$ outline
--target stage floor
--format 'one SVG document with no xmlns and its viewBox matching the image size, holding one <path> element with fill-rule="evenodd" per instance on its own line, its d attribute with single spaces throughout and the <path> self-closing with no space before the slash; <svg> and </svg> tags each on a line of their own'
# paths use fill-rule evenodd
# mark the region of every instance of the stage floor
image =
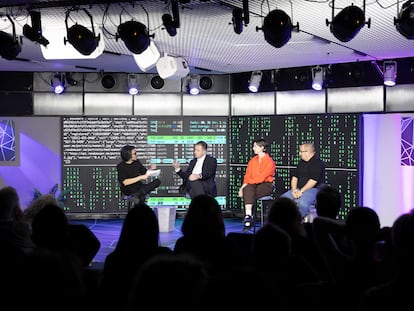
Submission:
<svg viewBox="0 0 414 311">
<path fill-rule="evenodd" d="M 124 219 L 116 218 L 118 219 L 94 219 L 70 220 L 71 223 L 84 224 L 90 228 L 100 241 L 101 246 L 93 261 L 96 263 L 103 263 L 107 255 L 112 252 L 115 247 L 118 240 L 121 229 Z M 174 228 L 171 232 L 160 232 L 160 245 L 173 249 L 176 241 L 182 234 L 181 229 L 183 218 L 176 218 Z M 225 218 L 225 222 L 226 234 L 233 232 L 243 232 L 243 228 L 242 219 L 238 218 Z"/>
</svg>

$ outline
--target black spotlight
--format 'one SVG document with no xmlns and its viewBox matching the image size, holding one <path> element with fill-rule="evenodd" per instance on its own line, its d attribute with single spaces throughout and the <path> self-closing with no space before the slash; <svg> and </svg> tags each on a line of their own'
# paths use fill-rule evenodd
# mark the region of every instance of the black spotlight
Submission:
<svg viewBox="0 0 414 311">
<path fill-rule="evenodd" d="M 139 22 L 131 20 L 121 24 L 118 27 L 118 32 L 115 39 L 121 38 L 124 42 L 126 46 L 132 53 L 136 54 L 140 54 L 148 48 L 150 44 L 150 37 L 146 26 Z"/>
<path fill-rule="evenodd" d="M 236 34 L 241 34 L 243 30 L 243 10 L 240 8 L 234 8 L 232 12 L 232 19 L 233 29 Z"/>
<path fill-rule="evenodd" d="M 177 34 L 177 30 L 180 26 L 179 8 L 177 0 L 171 0 L 171 5 L 172 15 L 168 14 L 164 14 L 162 17 L 163 24 L 166 30 L 170 36 L 174 36 Z"/>
<path fill-rule="evenodd" d="M 370 19 L 365 23 L 365 0 L 364 3 L 364 10 L 358 7 L 353 5 L 346 7 L 342 10 L 334 17 L 334 1 L 332 1 L 332 22 L 329 22 L 327 18 L 326 23 L 328 27 L 330 24 L 330 30 L 333 35 L 339 40 L 343 42 L 347 42 L 354 38 L 359 32 L 365 24 L 368 24 L 368 29 L 370 26 Z"/>
<path fill-rule="evenodd" d="M 202 76 L 199 81 L 199 85 L 201 89 L 206 90 L 207 90 L 211 89 L 213 85 L 213 81 L 210 77 L 206 76 Z"/>
<path fill-rule="evenodd" d="M 16 36 L 15 25 L 13 21 L 9 15 L 7 13 L 7 17 L 11 23 L 12 24 L 13 34 L 11 35 L 3 31 L 0 31 L 0 56 L 8 60 L 12 60 L 16 58 L 17 56 L 21 51 L 21 46 L 19 41 Z"/>
<path fill-rule="evenodd" d="M 116 84 L 116 80 L 114 76 L 110 74 L 104 74 L 101 78 L 101 83 L 102 87 L 109 90 L 114 88 Z"/>
<path fill-rule="evenodd" d="M 84 55 L 89 55 L 93 53 L 97 47 L 99 43 L 100 39 L 100 35 L 96 36 L 95 35 L 93 20 L 91 15 L 86 9 L 82 9 L 89 17 L 91 21 L 92 31 L 85 27 L 76 23 L 69 28 L 68 25 L 68 20 L 70 13 L 73 10 L 68 10 L 66 14 L 65 22 L 67 34 L 67 38 L 64 38 L 64 43 L 68 42 L 79 52 Z"/>
<path fill-rule="evenodd" d="M 293 26 L 290 18 L 284 11 L 276 9 L 270 12 L 264 19 L 263 25 L 261 29 L 263 30 L 265 39 L 268 43 L 277 48 L 284 46 L 291 38 L 291 33 L 294 28 L 299 27 L 299 25 Z M 256 31 L 260 29 L 257 26 Z"/>
<path fill-rule="evenodd" d="M 150 82 L 153 89 L 159 89 L 163 88 L 165 81 L 160 76 L 156 75 L 157 76 L 152 77 Z"/>
<path fill-rule="evenodd" d="M 403 4 L 401 10 L 398 14 L 398 18 L 394 18 L 394 23 L 398 32 L 408 39 L 412 40 L 413 38 L 414 40 L 414 0 L 409 0 Z"/>
<path fill-rule="evenodd" d="M 163 25 L 170 36 L 176 36 L 177 32 L 177 30 L 175 26 L 175 23 L 171 15 L 169 14 L 163 14 L 162 17 Z"/>
<path fill-rule="evenodd" d="M 45 46 L 49 45 L 49 41 L 42 35 L 41 18 L 41 13 L 38 11 L 30 11 L 31 22 L 32 26 L 27 25 L 26 23 L 23 27 L 23 33 L 25 37 L 34 42 L 36 42 Z"/>
</svg>

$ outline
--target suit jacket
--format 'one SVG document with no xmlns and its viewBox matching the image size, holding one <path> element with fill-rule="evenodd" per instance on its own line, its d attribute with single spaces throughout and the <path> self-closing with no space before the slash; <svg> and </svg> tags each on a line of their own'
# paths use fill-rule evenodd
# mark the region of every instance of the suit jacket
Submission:
<svg viewBox="0 0 414 311">
<path fill-rule="evenodd" d="M 202 170 L 202 177 L 199 181 L 203 183 L 204 189 L 207 189 L 207 195 L 214 197 L 217 195 L 217 189 L 215 179 L 217 164 L 217 159 L 211 156 L 207 155 L 203 163 Z M 189 192 L 191 186 L 191 182 L 187 182 L 190 175 L 191 175 L 197 161 L 196 157 L 190 161 L 188 168 L 184 172 L 182 169 L 176 173 L 183 179 L 183 182 L 185 186 L 186 192 Z"/>
</svg>

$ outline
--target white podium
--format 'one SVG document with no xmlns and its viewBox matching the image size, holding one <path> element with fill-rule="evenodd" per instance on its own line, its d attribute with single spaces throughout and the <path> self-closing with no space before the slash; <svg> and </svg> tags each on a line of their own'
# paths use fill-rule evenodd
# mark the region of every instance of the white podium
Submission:
<svg viewBox="0 0 414 311">
<path fill-rule="evenodd" d="M 154 207 L 158 220 L 159 226 L 159 231 L 162 232 L 170 232 L 174 230 L 176 217 L 176 206 L 162 206 L 158 207 Z"/>
</svg>

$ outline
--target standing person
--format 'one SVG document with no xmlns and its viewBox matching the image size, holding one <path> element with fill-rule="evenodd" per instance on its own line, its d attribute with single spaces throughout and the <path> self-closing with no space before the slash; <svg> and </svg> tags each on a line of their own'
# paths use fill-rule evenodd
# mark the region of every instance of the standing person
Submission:
<svg viewBox="0 0 414 311">
<path fill-rule="evenodd" d="M 263 139 L 254 140 L 253 149 L 255 156 L 249 160 L 244 177 L 242 186 L 240 187 L 238 195 L 244 200 L 245 216 L 243 221 L 245 230 L 249 230 L 254 222 L 252 213 L 253 205 L 256 199 L 261 197 L 270 195 L 273 189 L 274 178 L 276 166 L 273 160 L 267 152 L 268 143 Z"/>
<path fill-rule="evenodd" d="M 215 179 L 217 164 L 217 159 L 207 154 L 207 143 L 204 141 L 198 141 L 194 147 L 194 158 L 190 162 L 188 167 L 184 172 L 180 167 L 180 163 L 174 160 L 173 164 L 175 171 L 182 179 L 187 193 L 193 198 L 199 195 L 205 194 L 214 197 L 217 195 L 217 189 Z"/>
<path fill-rule="evenodd" d="M 303 217 L 308 215 L 312 205 L 314 205 L 317 193 L 319 188 L 325 184 L 325 163 L 316 155 L 314 143 L 305 143 L 300 146 L 300 156 L 301 158 L 296 168 L 292 171 L 291 185 L 291 189 L 282 194 L 282 197 L 290 198 L 296 202 Z"/>
<path fill-rule="evenodd" d="M 158 178 L 148 183 L 144 183 L 150 175 L 148 171 L 137 158 L 136 147 L 129 145 L 127 145 L 121 148 L 121 162 L 117 164 L 118 180 L 120 184 L 121 192 L 125 195 L 133 195 L 135 198 L 135 204 L 145 201 L 145 196 L 162 184 Z M 151 163 L 151 170 L 156 169 L 156 165 Z"/>
</svg>

